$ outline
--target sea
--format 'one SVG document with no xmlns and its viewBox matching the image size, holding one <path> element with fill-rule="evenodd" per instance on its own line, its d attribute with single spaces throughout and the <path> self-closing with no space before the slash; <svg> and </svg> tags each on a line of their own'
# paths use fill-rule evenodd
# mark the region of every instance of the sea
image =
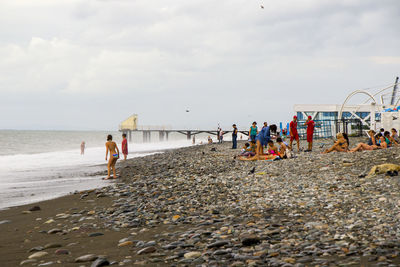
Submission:
<svg viewBox="0 0 400 267">
<path fill-rule="evenodd" d="M 106 138 L 108 134 L 113 135 L 113 139 L 121 149 L 122 136 L 120 132 L 86 131 L 36 131 L 0 130 L 0 139 L 2 143 L 0 150 L 0 209 L 52 199 L 78 191 L 97 188 L 109 185 L 112 181 L 102 180 L 105 175 L 94 175 L 102 171 L 106 170 L 105 151 Z M 129 152 L 128 159 L 146 156 L 155 153 L 162 153 L 163 150 L 191 146 L 193 141 L 187 140 L 185 136 L 178 133 L 171 133 L 168 141 L 160 141 L 155 132 L 151 137 L 152 143 L 143 143 L 143 136 L 139 132 L 132 135 L 132 141 L 128 143 Z M 197 144 L 201 142 L 206 142 L 206 136 L 201 136 L 196 139 Z M 84 140 L 86 147 L 83 155 L 81 155 L 80 146 Z"/>
</svg>

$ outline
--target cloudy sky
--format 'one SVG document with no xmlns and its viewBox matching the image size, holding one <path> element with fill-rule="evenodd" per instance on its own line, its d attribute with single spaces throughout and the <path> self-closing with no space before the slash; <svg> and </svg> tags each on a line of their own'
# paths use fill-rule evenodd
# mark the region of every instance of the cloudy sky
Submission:
<svg viewBox="0 0 400 267">
<path fill-rule="evenodd" d="M 293 104 L 320 103 L 341 103 L 351 90 L 390 84 L 400 73 L 400 1 L 395 0 L 164 0 L 0 0 L 0 129 L 39 129 L 106 130 L 117 129 L 119 122 L 134 113 L 139 114 L 139 123 L 147 125 L 171 125 L 175 127 L 214 128 L 219 121 L 224 127 L 236 123 L 245 128 L 254 120 L 276 122 L 289 120 L 293 114 Z"/>
</svg>

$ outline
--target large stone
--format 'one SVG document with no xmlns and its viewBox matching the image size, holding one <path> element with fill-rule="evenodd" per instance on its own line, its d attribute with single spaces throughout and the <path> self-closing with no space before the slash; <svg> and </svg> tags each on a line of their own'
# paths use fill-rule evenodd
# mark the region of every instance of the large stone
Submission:
<svg viewBox="0 0 400 267">
<path fill-rule="evenodd" d="M 39 252 L 34 253 L 27 258 L 31 259 L 34 259 L 43 257 L 49 254 L 48 253 L 48 252 L 41 251 Z"/>
<path fill-rule="evenodd" d="M 62 247 L 62 245 L 57 243 L 49 243 L 45 245 L 44 248 L 45 249 L 53 248 L 57 248 Z"/>
<path fill-rule="evenodd" d="M 86 254 L 88 255 L 84 255 L 79 257 L 75 259 L 75 262 L 79 263 L 80 262 L 87 262 L 94 261 L 99 257 L 93 254 Z"/>
<path fill-rule="evenodd" d="M 62 232 L 62 230 L 57 228 L 55 228 L 50 230 L 46 233 L 50 234 L 54 234 L 57 233 Z"/>
<path fill-rule="evenodd" d="M 29 260 L 25 260 L 20 263 L 20 265 L 25 265 L 37 262 L 37 260 L 35 259 L 27 259 Z"/>
<path fill-rule="evenodd" d="M 260 238 L 254 235 L 249 235 L 251 236 L 245 236 L 241 238 L 242 245 L 245 246 L 252 246 L 260 243 Z"/>
<path fill-rule="evenodd" d="M 202 254 L 203 253 L 196 251 L 192 251 L 194 252 L 189 252 L 184 254 L 184 258 L 188 259 L 192 259 L 200 257 Z"/>
<path fill-rule="evenodd" d="M 152 253 L 156 251 L 156 248 L 153 246 L 149 246 L 151 247 L 147 247 L 142 249 L 137 252 L 138 255 L 150 253 Z"/>
<path fill-rule="evenodd" d="M 91 265 L 91 267 L 95 267 L 106 266 L 110 265 L 110 263 L 107 259 L 103 258 L 99 258 L 95 260 Z"/>
<path fill-rule="evenodd" d="M 227 241 L 223 240 L 221 241 L 217 241 L 208 245 L 207 247 L 210 248 L 216 248 L 224 246 L 229 244 L 229 242 Z"/>
</svg>

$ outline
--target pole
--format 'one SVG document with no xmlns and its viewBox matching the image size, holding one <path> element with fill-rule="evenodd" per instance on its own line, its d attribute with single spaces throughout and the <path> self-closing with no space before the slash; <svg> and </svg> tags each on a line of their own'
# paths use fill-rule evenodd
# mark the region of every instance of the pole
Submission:
<svg viewBox="0 0 400 267">
<path fill-rule="evenodd" d="M 391 100 L 391 105 L 394 105 L 395 101 L 396 94 L 397 92 L 397 88 L 399 77 L 396 77 L 395 83 L 393 88 Z"/>
<path fill-rule="evenodd" d="M 370 120 L 370 130 L 374 130 L 375 132 L 376 128 L 375 115 L 375 104 L 373 101 L 371 104 Z"/>
</svg>

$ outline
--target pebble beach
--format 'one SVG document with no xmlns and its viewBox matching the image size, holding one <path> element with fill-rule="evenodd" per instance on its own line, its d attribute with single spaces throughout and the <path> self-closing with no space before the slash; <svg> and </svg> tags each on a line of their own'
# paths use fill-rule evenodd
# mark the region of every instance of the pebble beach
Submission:
<svg viewBox="0 0 400 267">
<path fill-rule="evenodd" d="M 161 153 L 118 163 L 120 178 L 99 189 L 82 191 L 56 199 L 0 211 L 0 266 L 217 266 L 400 266 L 400 193 L 399 188 L 400 176 L 389 177 L 383 174 L 370 178 L 365 176 L 373 166 L 385 163 L 398 163 L 400 159 L 400 148 L 352 153 L 320 153 L 333 143 L 331 139 L 315 141 L 313 153 L 300 152 L 292 159 L 273 161 L 242 162 L 234 158 L 241 150 L 231 150 L 231 143 L 203 145 L 165 151 Z M 352 148 L 364 138 L 350 138 Z M 244 141 L 239 141 L 239 148 L 243 145 Z"/>
</svg>

